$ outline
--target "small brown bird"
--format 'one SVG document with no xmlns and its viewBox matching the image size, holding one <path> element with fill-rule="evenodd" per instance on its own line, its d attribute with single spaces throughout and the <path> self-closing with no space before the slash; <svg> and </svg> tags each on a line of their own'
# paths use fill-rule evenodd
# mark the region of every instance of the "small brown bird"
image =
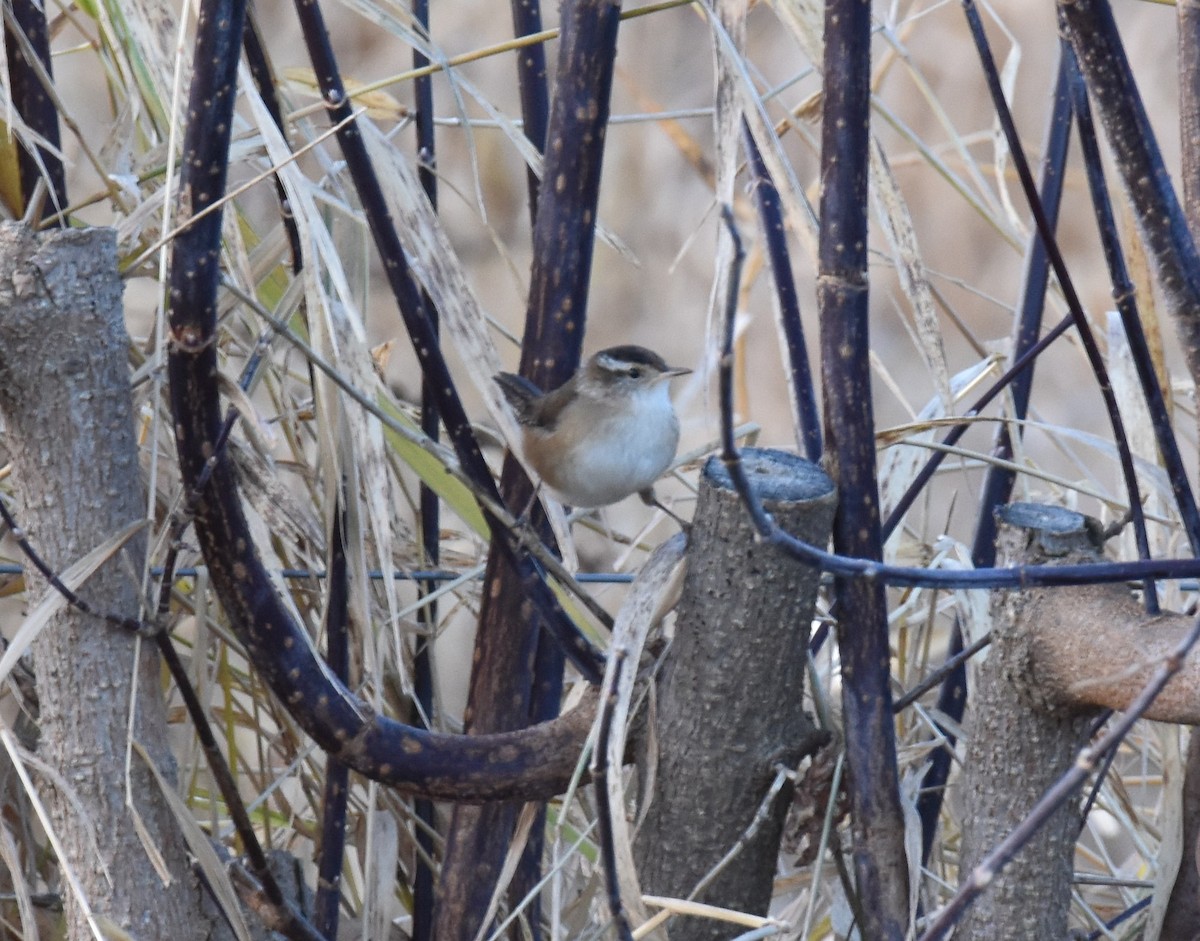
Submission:
<svg viewBox="0 0 1200 941">
<path fill-rule="evenodd" d="M 647 504 L 657 505 L 652 486 L 674 459 L 679 439 L 679 424 L 669 394 L 669 379 L 692 372 L 687 368 L 669 367 L 659 355 L 638 345 L 621 345 L 595 353 L 565 384 L 546 394 L 526 378 L 505 372 L 494 376 L 522 425 L 524 457 L 560 502 L 589 509 L 611 504 L 637 492 Z"/>
</svg>

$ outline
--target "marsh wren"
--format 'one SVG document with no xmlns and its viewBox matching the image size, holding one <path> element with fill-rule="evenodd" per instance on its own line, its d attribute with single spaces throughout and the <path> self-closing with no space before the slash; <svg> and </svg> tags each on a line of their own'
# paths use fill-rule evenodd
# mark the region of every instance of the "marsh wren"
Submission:
<svg viewBox="0 0 1200 941">
<path fill-rule="evenodd" d="M 653 484 L 674 459 L 679 439 L 679 424 L 668 392 L 669 379 L 692 372 L 687 368 L 669 367 L 660 356 L 638 345 L 622 345 L 602 350 L 591 357 L 564 385 L 545 394 L 528 379 L 507 372 L 494 377 L 514 411 L 523 431 L 523 450 L 527 461 L 561 502 L 586 509 L 609 505 L 637 492 L 647 504 L 661 506 L 654 497 Z"/>
</svg>

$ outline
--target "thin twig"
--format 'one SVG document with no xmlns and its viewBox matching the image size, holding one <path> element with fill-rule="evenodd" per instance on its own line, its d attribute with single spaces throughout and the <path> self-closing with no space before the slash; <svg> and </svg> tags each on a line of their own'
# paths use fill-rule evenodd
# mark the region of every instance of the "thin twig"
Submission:
<svg viewBox="0 0 1200 941">
<path fill-rule="evenodd" d="M 770 819 L 775 801 L 783 787 L 796 776 L 793 771 L 781 765 L 776 768 L 775 777 L 760 803 L 752 820 L 727 852 L 697 883 L 687 897 L 689 901 L 697 898 L 745 849 L 758 832 Z"/>
<path fill-rule="evenodd" d="M 1036 185 L 1007 103 L 983 25 L 973 0 L 963 0 L 963 9 L 980 58 L 995 112 L 1005 136 L 1012 159 L 1048 258 L 1077 329 L 1082 346 L 1097 383 L 1111 426 L 1130 507 L 1139 557 L 1148 558 L 1150 553 L 1140 495 L 1140 489 L 1124 424 L 1108 374 L 1107 368 L 1055 238 L 1054 232 L 1038 194 Z M 1146 578 L 1144 588 L 1150 595 L 1155 591 L 1152 580 Z"/>
<path fill-rule="evenodd" d="M 935 670 L 895 701 L 893 709 L 897 714 L 911 705 L 923 695 L 941 683 L 943 679 L 976 654 L 988 646 L 992 640 L 990 631 L 974 641 L 968 646 L 953 656 L 948 658 Z"/>
</svg>

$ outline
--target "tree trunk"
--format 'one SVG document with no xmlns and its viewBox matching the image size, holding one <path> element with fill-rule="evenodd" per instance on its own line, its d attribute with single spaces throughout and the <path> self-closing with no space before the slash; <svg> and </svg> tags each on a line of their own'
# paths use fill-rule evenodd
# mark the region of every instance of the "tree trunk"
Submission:
<svg viewBox="0 0 1200 941">
<path fill-rule="evenodd" d="M 1070 767 L 1087 740 L 1094 709 L 1064 707 L 1056 698 L 1056 690 L 1040 682 L 1032 665 L 1039 619 L 1029 614 L 1029 592 L 997 592 L 993 599 L 993 641 L 979 674 L 968 720 L 969 743 L 961 792 L 965 806 L 960 880 L 972 879 L 974 866 L 1021 820 L 1039 798 Z M 1012 938 L 1066 939 L 1075 843 L 1081 823 L 1077 801 L 1060 807 L 966 912 L 953 936 L 961 941 L 1005 941 Z M 1016 504 L 1004 508 L 997 543 L 1000 564 L 1040 564 L 1052 558 L 1061 562 L 1095 561 L 1100 553 L 1093 528 L 1085 516 L 1061 508 Z"/>
<path fill-rule="evenodd" d="M 793 770 L 802 756 L 815 750 L 820 737 L 802 707 L 809 630 L 820 573 L 760 541 L 721 463 L 713 457 L 705 467 L 690 543 L 688 566 L 670 656 L 659 689 L 655 739 L 658 743 L 655 786 L 636 845 L 642 887 L 651 894 L 688 898 L 703 878 L 735 847 L 740 851 L 696 898 L 705 902 L 755 914 L 766 914 L 772 894 L 782 826 L 791 787 L 784 787 L 755 822 L 780 766 Z M 752 482 L 769 512 L 798 537 L 821 546 L 828 541 L 837 498 L 831 480 L 814 465 L 784 452 L 747 449 L 743 456 Z M 733 937 L 741 930 L 718 922 L 682 919 L 672 923 L 671 938 L 692 941 Z M 757 831 L 739 845 L 753 822 Z"/>
<path fill-rule="evenodd" d="M 116 266 L 114 233 L 110 230 L 62 230 L 39 237 L 18 224 L 3 224 L 0 235 L 0 401 L 19 499 L 19 517 L 31 544 L 57 573 L 145 515 L 128 373 L 121 283 Z M 181 837 L 162 796 L 140 757 L 133 754 L 126 774 L 128 727 L 170 781 L 174 777 L 157 655 L 151 647 L 91 616 L 66 608 L 48 624 L 33 647 L 40 710 L 38 755 L 51 772 L 36 777 L 49 805 L 54 829 L 90 907 L 139 939 L 170 938 L 180 941 L 207 937 L 209 923 L 201 913 L 198 889 L 188 871 Z M 146 542 L 139 534 L 78 590 L 95 610 L 134 618 L 140 615 L 139 584 Z M 84 906 L 63 881 L 70 939 L 94 938 Z M 170 877 L 167 885 L 138 838 L 130 798 Z M 29 606 L 46 591 L 45 581 L 26 565 Z"/>
</svg>

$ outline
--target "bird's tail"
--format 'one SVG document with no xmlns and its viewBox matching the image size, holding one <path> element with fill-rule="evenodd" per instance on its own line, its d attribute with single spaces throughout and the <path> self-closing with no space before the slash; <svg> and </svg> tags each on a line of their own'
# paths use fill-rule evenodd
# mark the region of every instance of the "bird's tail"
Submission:
<svg viewBox="0 0 1200 941">
<path fill-rule="evenodd" d="M 519 422 L 523 424 L 527 424 L 534 420 L 533 407 L 536 400 L 542 395 L 542 391 L 531 381 L 517 374 L 502 372 L 493 377 L 514 411 Z"/>
</svg>

